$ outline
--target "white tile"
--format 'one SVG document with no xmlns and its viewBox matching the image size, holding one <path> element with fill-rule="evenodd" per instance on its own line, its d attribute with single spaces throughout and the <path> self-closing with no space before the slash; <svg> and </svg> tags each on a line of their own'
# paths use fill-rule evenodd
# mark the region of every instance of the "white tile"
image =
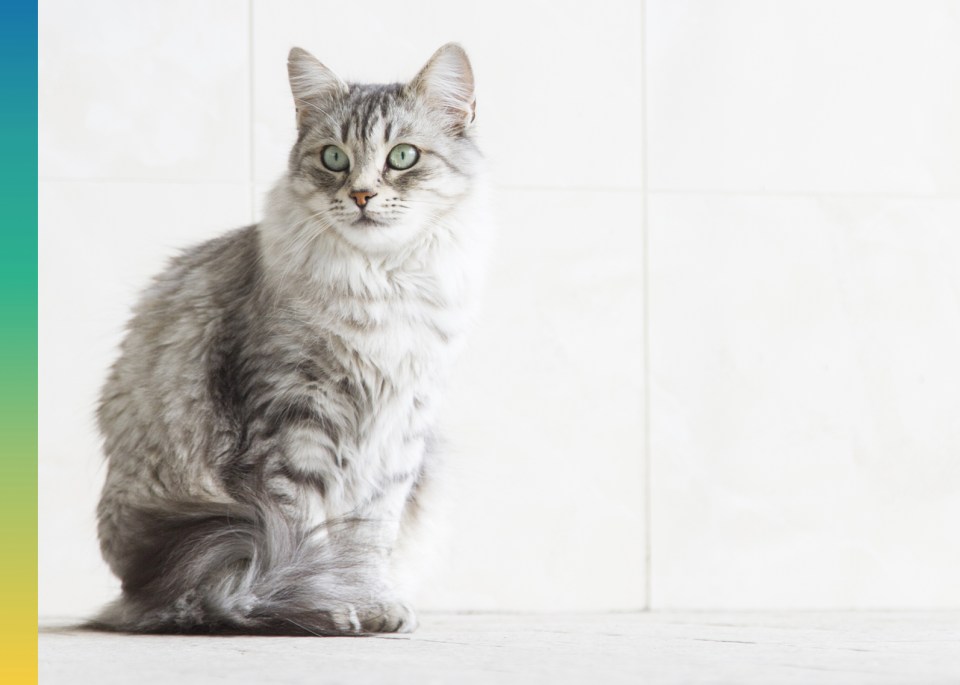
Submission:
<svg viewBox="0 0 960 685">
<path fill-rule="evenodd" d="M 650 201 L 650 285 L 653 607 L 742 608 L 859 608 L 960 606 L 960 552 L 956 528 L 960 513 L 960 269 L 960 200 L 833 199 L 676 194 L 653 194 Z"/>
<path fill-rule="evenodd" d="M 815 0 L 800 2 L 681 0 L 648 0 L 646 21 L 648 96 L 648 168 L 651 188 L 672 190 L 795 191 L 927 194 L 960 192 L 960 88 L 960 10 L 955 0 L 933 0 L 912 3 L 889 0 Z"/>
<path fill-rule="evenodd" d="M 447 458 L 456 494 L 446 516 L 452 528 L 444 573 L 433 582 L 422 606 L 436 608 L 530 610 L 638 609 L 644 605 L 643 450 L 642 289 L 642 242 L 639 192 L 501 191 L 498 204 L 500 234 L 490 275 L 483 314 L 460 362 L 448 396 L 446 418 L 441 428 L 451 444 Z"/>
<path fill-rule="evenodd" d="M 250 154 L 248 3 L 231 0 L 145 0 L 133 3 L 122 0 L 46 0 L 39 5 L 39 162 L 41 175 L 48 178 L 91 179 L 248 180 Z"/>
<path fill-rule="evenodd" d="M 99 558 L 93 515 L 104 471 L 94 419 L 95 401 L 137 293 L 177 250 L 248 222 L 250 201 L 246 185 L 236 184 L 41 182 L 39 189 L 39 499 L 40 613 L 78 613 L 91 611 L 116 592 L 116 585 Z"/>
<path fill-rule="evenodd" d="M 254 221 L 258 222 L 262 220 L 265 212 L 268 195 L 274 185 L 267 183 L 258 183 L 253 185 L 253 213 Z"/>
<path fill-rule="evenodd" d="M 477 78 L 479 130 L 498 184 L 606 188 L 638 187 L 641 183 L 640 86 L 640 4 L 629 0 L 598 3 L 533 1 L 520 3 L 501 1 L 441 8 L 434 2 L 421 0 L 399 3 L 388 0 L 373 0 L 345 11 L 340 5 L 312 0 L 254 1 L 256 179 L 271 182 L 285 167 L 289 147 L 295 139 L 293 106 L 286 78 L 286 54 L 293 45 L 303 46 L 346 79 L 380 82 L 405 81 L 411 78 L 442 43 L 460 41 L 470 54 Z"/>
</svg>

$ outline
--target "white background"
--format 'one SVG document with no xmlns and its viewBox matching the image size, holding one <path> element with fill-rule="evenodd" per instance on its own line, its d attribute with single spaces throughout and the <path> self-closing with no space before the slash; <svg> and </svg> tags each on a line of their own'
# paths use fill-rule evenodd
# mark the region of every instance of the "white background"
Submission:
<svg viewBox="0 0 960 685">
<path fill-rule="evenodd" d="M 95 398 L 137 292 L 177 249 L 258 219 L 263 195 L 282 171 L 295 131 L 284 63 L 290 46 L 302 45 L 347 79 L 406 80 L 444 41 L 460 40 L 473 58 L 479 89 L 479 124 L 494 173 L 499 234 L 485 310 L 449 393 L 446 421 L 454 503 L 443 517 L 450 534 L 420 606 L 461 609 L 554 610 L 672 608 L 960 608 L 960 2 L 948 0 L 648 0 L 451 3 L 369 0 L 361 4 L 312 0 L 42 0 L 39 7 L 40 209 L 40 613 L 87 614 L 118 591 L 97 550 L 93 512 L 104 471 L 93 421 Z"/>
</svg>

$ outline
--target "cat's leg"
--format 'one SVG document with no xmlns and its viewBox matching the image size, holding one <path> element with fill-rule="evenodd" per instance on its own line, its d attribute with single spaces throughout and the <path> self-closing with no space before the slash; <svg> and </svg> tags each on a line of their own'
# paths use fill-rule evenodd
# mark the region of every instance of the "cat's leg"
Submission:
<svg viewBox="0 0 960 685">
<path fill-rule="evenodd" d="M 400 633 L 412 630 L 418 624 L 409 600 L 430 570 L 438 566 L 436 541 L 443 537 L 444 525 L 433 513 L 445 508 L 443 499 L 447 489 L 439 485 L 443 480 L 437 440 L 428 427 L 419 431 L 416 436 L 403 441 L 402 447 L 392 453 L 394 460 L 364 504 L 364 518 L 380 521 L 381 549 L 385 550 L 379 561 L 382 565 L 381 575 L 388 590 L 382 616 L 370 615 L 368 622 L 374 624 L 382 618 L 386 626 L 401 624 Z"/>
<path fill-rule="evenodd" d="M 356 455 L 347 460 L 332 450 L 316 449 L 305 455 L 303 434 L 286 443 L 298 445 L 299 449 L 275 451 L 265 464 L 261 490 L 264 496 L 304 531 L 305 545 L 319 550 L 313 582 L 320 588 L 318 602 L 344 632 L 412 632 L 417 626 L 416 616 L 409 603 L 402 598 L 393 575 L 393 559 L 402 520 L 419 473 L 417 468 L 389 471 L 377 476 L 360 469 L 364 459 Z"/>
<path fill-rule="evenodd" d="M 341 540 L 346 550 L 361 550 L 367 571 L 375 577 L 376 597 L 358 610 L 358 617 L 363 630 L 370 632 L 412 632 L 418 625 L 417 617 L 410 603 L 405 597 L 395 578 L 395 558 L 405 510 L 408 506 L 415 479 L 414 474 L 407 477 L 392 477 L 388 483 L 379 485 L 363 504 L 351 512 L 351 520 L 358 521 L 358 527 L 346 530 L 351 539 Z"/>
</svg>

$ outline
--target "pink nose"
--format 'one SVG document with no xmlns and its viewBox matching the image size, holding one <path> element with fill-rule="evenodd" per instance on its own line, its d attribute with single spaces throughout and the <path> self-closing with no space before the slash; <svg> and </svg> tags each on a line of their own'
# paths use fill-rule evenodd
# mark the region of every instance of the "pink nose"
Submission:
<svg viewBox="0 0 960 685">
<path fill-rule="evenodd" d="M 361 190 L 349 192 L 349 194 L 355 201 L 358 206 L 364 207 L 369 199 L 377 195 L 374 193 L 369 191 Z"/>
</svg>

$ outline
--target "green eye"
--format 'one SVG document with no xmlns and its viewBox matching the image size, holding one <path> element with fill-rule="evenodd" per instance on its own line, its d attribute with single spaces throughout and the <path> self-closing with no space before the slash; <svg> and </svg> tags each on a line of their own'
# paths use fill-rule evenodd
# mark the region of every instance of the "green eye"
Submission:
<svg viewBox="0 0 960 685">
<path fill-rule="evenodd" d="M 324 166 L 333 171 L 345 171 L 349 166 L 349 160 L 345 152 L 336 146 L 332 145 L 325 146 L 321 153 L 321 159 Z"/>
<path fill-rule="evenodd" d="M 389 166 L 394 169 L 399 170 L 404 170 L 413 166 L 419 160 L 419 152 L 416 147 L 408 144 L 399 144 L 392 149 L 389 154 L 387 160 Z"/>
</svg>

